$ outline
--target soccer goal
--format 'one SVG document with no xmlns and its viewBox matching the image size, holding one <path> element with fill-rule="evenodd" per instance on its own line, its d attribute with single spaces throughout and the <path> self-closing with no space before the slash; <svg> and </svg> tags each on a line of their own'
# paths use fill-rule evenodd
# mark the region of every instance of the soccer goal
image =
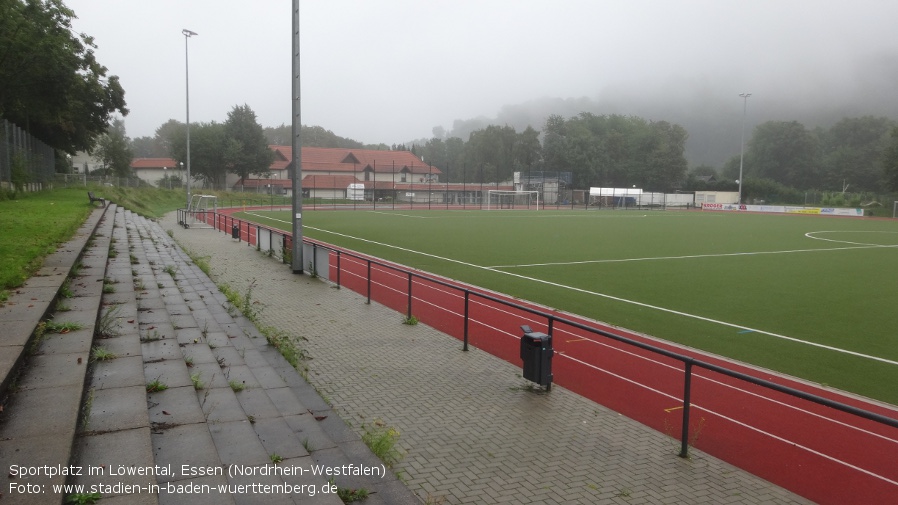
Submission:
<svg viewBox="0 0 898 505">
<path fill-rule="evenodd" d="M 212 223 L 208 222 L 216 216 L 217 208 L 217 197 L 213 195 L 192 194 L 185 221 L 182 225 L 186 228 L 213 228 Z"/>
<path fill-rule="evenodd" d="M 495 190 L 488 190 L 488 201 L 487 210 L 509 209 L 532 210 L 539 210 L 539 191 L 517 191 Z"/>
</svg>

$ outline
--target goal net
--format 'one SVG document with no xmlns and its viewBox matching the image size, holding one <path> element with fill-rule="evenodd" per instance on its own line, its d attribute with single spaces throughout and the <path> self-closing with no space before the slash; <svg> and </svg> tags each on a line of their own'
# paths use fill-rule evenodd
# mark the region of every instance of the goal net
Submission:
<svg viewBox="0 0 898 505">
<path fill-rule="evenodd" d="M 488 199 L 487 210 L 509 209 L 530 210 L 539 210 L 539 191 L 516 191 L 494 190 L 488 190 Z"/>
</svg>

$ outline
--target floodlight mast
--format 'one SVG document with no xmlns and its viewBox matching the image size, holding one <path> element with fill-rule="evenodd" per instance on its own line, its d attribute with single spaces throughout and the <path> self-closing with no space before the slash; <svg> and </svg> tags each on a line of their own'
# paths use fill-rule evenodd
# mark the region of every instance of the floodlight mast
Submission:
<svg viewBox="0 0 898 505">
<path fill-rule="evenodd" d="M 185 59 L 186 111 L 186 208 L 186 212 L 189 212 L 191 196 L 191 168 L 190 145 L 190 131 L 189 108 L 189 71 L 188 48 L 188 39 L 192 36 L 198 35 L 197 33 L 187 29 L 182 29 L 182 33 L 185 37 Z"/>
<path fill-rule="evenodd" d="M 739 180 L 738 181 L 739 188 L 738 189 L 738 202 L 741 206 L 742 202 L 743 169 L 744 147 L 745 121 L 747 106 L 747 100 L 751 95 L 751 93 L 742 93 L 738 95 L 744 99 L 743 117 L 742 126 L 742 135 L 740 155 Z"/>
<path fill-rule="evenodd" d="M 292 101 L 292 147 L 294 171 L 293 176 L 293 208 L 292 229 L 293 235 L 291 268 L 294 274 L 303 274 L 302 241 L 303 237 L 302 218 L 302 174 L 301 151 L 302 145 L 301 138 L 300 65 L 300 35 L 299 0 L 292 0 Z"/>
</svg>

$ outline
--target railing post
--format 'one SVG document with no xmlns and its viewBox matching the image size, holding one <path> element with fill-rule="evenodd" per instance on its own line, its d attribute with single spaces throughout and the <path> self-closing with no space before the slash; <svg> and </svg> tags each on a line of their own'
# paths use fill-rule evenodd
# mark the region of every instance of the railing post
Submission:
<svg viewBox="0 0 898 505">
<path fill-rule="evenodd" d="M 313 242 L 312 245 L 312 274 L 317 275 L 317 244 Z M 369 298 L 369 302 L 370 304 L 370 300 Z"/>
<path fill-rule="evenodd" d="M 367 303 L 370 304 L 371 302 L 371 261 L 369 258 L 367 261 Z"/>
<path fill-rule="evenodd" d="M 341 286 L 340 282 L 341 274 L 341 252 L 342 251 L 338 250 L 336 251 L 337 257 L 337 268 L 336 277 L 337 275 L 336 283 L 338 288 L 342 287 Z"/>
<path fill-rule="evenodd" d="M 411 320 L 412 316 L 412 280 L 413 280 L 411 271 L 408 274 L 408 289 L 407 320 Z"/>
<path fill-rule="evenodd" d="M 548 318 L 547 333 L 551 343 L 553 338 L 554 322 L 555 318 L 550 315 Z M 546 393 L 551 391 L 552 384 L 551 375 L 546 387 Z M 552 343 L 553 349 L 554 347 L 554 343 Z"/>
<path fill-rule="evenodd" d="M 463 351 L 468 351 L 469 335 L 469 299 L 470 291 L 465 288 L 464 295 L 464 320 Z"/>
<path fill-rule="evenodd" d="M 691 389 L 692 363 L 691 361 L 685 361 L 685 368 L 684 394 L 683 407 L 682 431 L 681 440 L 681 450 L 679 454 L 681 458 L 688 458 L 689 427 L 689 418 L 691 402 Z"/>
</svg>

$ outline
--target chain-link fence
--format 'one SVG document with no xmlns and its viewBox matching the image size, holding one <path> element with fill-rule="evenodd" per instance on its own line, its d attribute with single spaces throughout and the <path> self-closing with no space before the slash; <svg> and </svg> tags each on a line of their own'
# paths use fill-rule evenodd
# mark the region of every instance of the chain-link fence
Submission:
<svg viewBox="0 0 898 505">
<path fill-rule="evenodd" d="M 72 187 L 100 186 L 129 187 L 151 187 L 148 182 L 136 177 L 125 177 L 77 174 L 66 174 L 56 173 L 50 180 L 55 187 L 67 188 Z"/>
</svg>

